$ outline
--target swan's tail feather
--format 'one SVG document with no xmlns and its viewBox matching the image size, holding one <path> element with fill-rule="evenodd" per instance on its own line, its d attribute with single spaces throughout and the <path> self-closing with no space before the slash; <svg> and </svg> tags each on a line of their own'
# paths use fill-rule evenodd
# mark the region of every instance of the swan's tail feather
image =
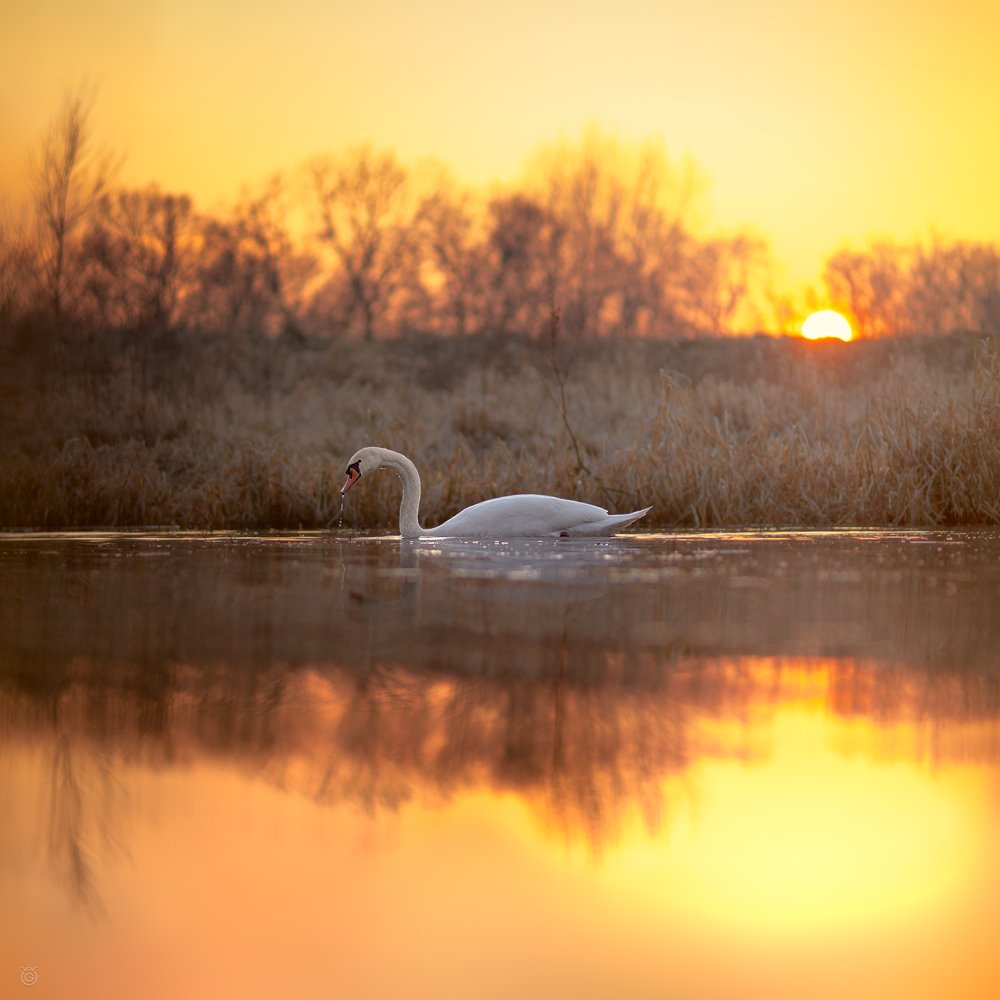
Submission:
<svg viewBox="0 0 1000 1000">
<path fill-rule="evenodd" d="M 652 509 L 651 506 L 641 510 L 625 514 L 609 515 L 597 521 L 580 524 L 558 533 L 563 536 L 577 537 L 582 536 L 604 536 L 613 535 L 642 517 Z"/>
</svg>

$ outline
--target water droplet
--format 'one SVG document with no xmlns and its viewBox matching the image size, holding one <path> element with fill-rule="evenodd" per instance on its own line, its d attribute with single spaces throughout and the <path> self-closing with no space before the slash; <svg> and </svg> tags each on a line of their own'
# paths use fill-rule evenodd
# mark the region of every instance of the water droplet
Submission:
<svg viewBox="0 0 1000 1000">
<path fill-rule="evenodd" d="M 340 511 L 338 523 L 338 530 L 342 529 L 343 525 L 344 510 L 345 504 L 345 496 L 341 493 Z"/>
</svg>

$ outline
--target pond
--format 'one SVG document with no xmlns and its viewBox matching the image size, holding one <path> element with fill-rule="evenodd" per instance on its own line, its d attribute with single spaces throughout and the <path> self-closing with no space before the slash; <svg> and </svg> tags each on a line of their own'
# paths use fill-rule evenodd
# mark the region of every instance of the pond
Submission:
<svg viewBox="0 0 1000 1000">
<path fill-rule="evenodd" d="M 358 534 L 6 533 L 0 541 L 0 995 L 94 998 L 258 997 L 994 997 L 1000 995 L 1000 532 L 928 532 L 867 531 L 695 533 L 511 542 L 412 541 Z"/>
</svg>

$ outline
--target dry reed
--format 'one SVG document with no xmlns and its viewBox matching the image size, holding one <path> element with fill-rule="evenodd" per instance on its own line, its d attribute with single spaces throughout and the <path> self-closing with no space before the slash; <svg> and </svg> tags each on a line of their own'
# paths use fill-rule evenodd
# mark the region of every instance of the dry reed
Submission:
<svg viewBox="0 0 1000 1000">
<path fill-rule="evenodd" d="M 1000 523 L 1000 363 L 994 338 L 955 336 L 835 345 L 766 337 L 694 342 L 615 341 L 548 345 L 519 340 L 409 338 L 379 343 L 329 341 L 304 347 L 275 342 L 180 338 L 157 350 L 125 343 L 9 348 L 0 379 L 0 527 L 167 526 L 202 528 L 327 528 L 338 524 L 342 467 L 360 445 L 377 443 L 403 451 L 416 460 L 424 480 L 423 519 L 430 524 L 479 499 L 515 492 L 544 492 L 601 502 L 617 510 L 654 505 L 642 527 L 891 525 L 922 526 Z M 387 474 L 368 481 L 350 495 L 344 526 L 394 528 L 399 484 Z"/>
</svg>

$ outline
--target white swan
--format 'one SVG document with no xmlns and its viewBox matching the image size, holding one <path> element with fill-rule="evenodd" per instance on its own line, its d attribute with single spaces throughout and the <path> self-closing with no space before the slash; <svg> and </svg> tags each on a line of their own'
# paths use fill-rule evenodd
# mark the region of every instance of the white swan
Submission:
<svg viewBox="0 0 1000 1000">
<path fill-rule="evenodd" d="M 463 510 L 436 528 L 423 529 L 418 521 L 421 484 L 416 467 L 406 456 L 392 450 L 376 447 L 365 447 L 354 454 L 346 469 L 347 478 L 341 490 L 342 495 L 346 494 L 361 477 L 380 468 L 388 468 L 397 473 L 403 482 L 399 523 L 400 535 L 405 538 L 436 537 L 506 538 L 560 536 L 604 536 L 611 535 L 646 514 L 650 507 L 627 514 L 611 515 L 603 508 L 583 502 L 533 494 L 508 496 L 479 502 Z"/>
</svg>

